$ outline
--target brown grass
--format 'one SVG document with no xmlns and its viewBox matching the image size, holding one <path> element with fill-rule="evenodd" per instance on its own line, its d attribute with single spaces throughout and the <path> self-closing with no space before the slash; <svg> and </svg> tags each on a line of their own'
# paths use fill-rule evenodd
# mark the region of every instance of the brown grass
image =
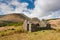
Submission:
<svg viewBox="0 0 60 40">
<path fill-rule="evenodd" d="M 20 26 L 7 26 L 5 27 L 0 27 L 0 37 L 10 35 L 16 33 L 22 33 L 23 31 L 22 27 Z"/>
<path fill-rule="evenodd" d="M 44 31 L 40 31 L 29 33 L 30 32 L 26 33 L 16 33 L 12 35 L 1 37 L 0 36 L 0 40 L 60 40 L 60 33 L 53 30 L 42 30 Z"/>
</svg>

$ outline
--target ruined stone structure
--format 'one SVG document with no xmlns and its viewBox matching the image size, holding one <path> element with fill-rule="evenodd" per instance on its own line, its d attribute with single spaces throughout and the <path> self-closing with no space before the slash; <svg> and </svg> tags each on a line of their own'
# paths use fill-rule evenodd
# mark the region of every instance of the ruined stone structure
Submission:
<svg viewBox="0 0 60 40">
<path fill-rule="evenodd" d="M 46 28 L 49 29 L 51 29 L 51 24 L 47 22 L 46 24 Z"/>
<path fill-rule="evenodd" d="M 25 20 L 23 24 L 23 27 L 24 31 L 34 32 L 35 31 L 39 30 L 41 28 L 39 24 L 39 22 L 33 22 L 26 20 Z M 46 26 L 44 26 L 48 29 L 52 27 L 51 26 L 49 23 L 45 23 Z"/>
<path fill-rule="evenodd" d="M 38 23 L 36 24 L 35 22 L 35 24 L 26 20 L 25 21 L 23 24 L 23 28 L 25 31 L 34 32 L 32 31 L 37 31 L 38 27 L 39 29 L 39 24 Z"/>
</svg>

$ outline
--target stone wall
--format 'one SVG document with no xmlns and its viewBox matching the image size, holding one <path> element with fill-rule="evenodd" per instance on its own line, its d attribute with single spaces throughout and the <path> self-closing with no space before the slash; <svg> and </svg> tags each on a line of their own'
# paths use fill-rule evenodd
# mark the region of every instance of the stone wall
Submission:
<svg viewBox="0 0 60 40">
<path fill-rule="evenodd" d="M 23 24 L 23 27 L 24 31 L 29 31 L 30 32 L 37 31 L 39 27 L 39 24 L 35 24 L 30 22 L 26 20 L 25 20 Z"/>
<path fill-rule="evenodd" d="M 26 20 L 25 21 L 23 24 L 23 27 L 24 31 L 34 32 L 35 31 L 40 30 L 40 28 L 41 28 L 39 23 L 35 23 L 35 24 Z M 48 23 L 46 23 L 46 27 L 45 25 L 46 29 L 52 28 L 50 27 L 52 26 Z M 42 26 L 42 28 L 43 28 L 43 27 Z"/>
</svg>

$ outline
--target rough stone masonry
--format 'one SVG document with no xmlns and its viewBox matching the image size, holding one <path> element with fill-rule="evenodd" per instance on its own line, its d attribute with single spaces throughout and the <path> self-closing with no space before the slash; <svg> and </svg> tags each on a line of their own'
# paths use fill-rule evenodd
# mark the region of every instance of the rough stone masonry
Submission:
<svg viewBox="0 0 60 40">
<path fill-rule="evenodd" d="M 26 20 L 25 20 L 23 24 L 23 27 L 24 31 L 29 31 L 30 32 L 37 31 L 37 28 L 40 26 L 37 24 L 35 24 Z"/>
</svg>

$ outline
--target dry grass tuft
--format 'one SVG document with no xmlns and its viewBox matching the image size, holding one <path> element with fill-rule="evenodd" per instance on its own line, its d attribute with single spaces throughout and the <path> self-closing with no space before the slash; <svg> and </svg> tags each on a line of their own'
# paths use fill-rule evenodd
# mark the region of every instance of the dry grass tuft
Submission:
<svg viewBox="0 0 60 40">
<path fill-rule="evenodd" d="M 0 40 L 60 40 L 60 33 L 56 32 L 55 30 L 42 30 L 42 31 L 32 32 L 31 34 L 29 31 L 28 33 L 16 33 L 12 35 L 4 36 L 3 37 L 0 37 Z M 44 31 L 44 32 L 43 31 Z"/>
</svg>

